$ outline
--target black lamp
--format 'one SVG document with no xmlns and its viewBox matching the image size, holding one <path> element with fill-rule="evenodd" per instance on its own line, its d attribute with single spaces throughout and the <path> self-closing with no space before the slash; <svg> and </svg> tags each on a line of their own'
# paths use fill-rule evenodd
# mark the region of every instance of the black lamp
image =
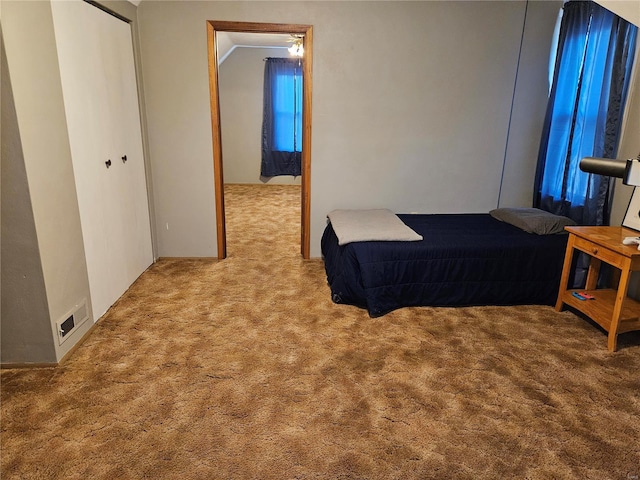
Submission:
<svg viewBox="0 0 640 480">
<path fill-rule="evenodd" d="M 579 166 L 580 170 L 588 173 L 592 173 L 609 176 L 617 178 L 622 178 L 625 185 L 640 186 L 640 154 L 638 157 L 624 160 L 590 157 L 586 157 L 581 160 Z"/>
<path fill-rule="evenodd" d="M 622 179 L 624 185 L 640 186 L 640 153 L 637 157 L 626 160 L 619 160 L 602 158 L 586 157 L 580 161 L 579 168 L 585 172 L 609 176 Z M 640 196 L 637 195 L 638 191 L 634 190 L 622 224 L 624 226 L 636 230 L 640 230 Z M 634 236 L 624 238 L 622 243 L 631 244 L 637 244 L 640 251 L 640 237 Z"/>
</svg>

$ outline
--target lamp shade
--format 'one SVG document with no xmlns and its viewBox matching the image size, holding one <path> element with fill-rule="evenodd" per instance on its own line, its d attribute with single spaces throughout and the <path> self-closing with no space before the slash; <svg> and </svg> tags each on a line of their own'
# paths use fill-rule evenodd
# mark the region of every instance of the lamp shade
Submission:
<svg viewBox="0 0 640 480">
<path fill-rule="evenodd" d="M 629 185 L 640 186 L 640 157 L 635 159 L 628 159 L 626 162 L 625 174 L 623 178 L 623 184 Z"/>
<path fill-rule="evenodd" d="M 624 160 L 592 157 L 584 157 L 580 162 L 579 166 L 580 170 L 588 173 L 592 173 L 609 176 L 617 178 L 622 178 L 624 184 L 629 185 L 640 186 L 640 158 Z"/>
</svg>

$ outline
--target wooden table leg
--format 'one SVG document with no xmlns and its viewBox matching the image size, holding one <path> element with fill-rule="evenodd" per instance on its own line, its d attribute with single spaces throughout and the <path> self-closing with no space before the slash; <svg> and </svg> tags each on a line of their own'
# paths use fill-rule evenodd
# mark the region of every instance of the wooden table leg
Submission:
<svg viewBox="0 0 640 480">
<path fill-rule="evenodd" d="M 575 236 L 573 234 L 569 234 L 564 261 L 557 300 L 555 307 L 555 311 L 562 311 L 563 303 L 562 299 L 567 288 L 568 281 L 571 271 L 572 259 L 574 251 Z"/>
<path fill-rule="evenodd" d="M 612 319 L 608 334 L 608 350 L 612 352 L 617 350 L 617 339 L 620 320 L 622 314 L 622 310 L 627 293 L 630 276 L 630 261 L 627 259 L 622 269 L 617 291 L 615 303 L 612 316 Z"/>
<path fill-rule="evenodd" d="M 585 288 L 587 290 L 595 290 L 597 287 L 597 283 L 602 261 L 594 257 L 590 257 L 590 261 L 587 276 Z"/>
</svg>

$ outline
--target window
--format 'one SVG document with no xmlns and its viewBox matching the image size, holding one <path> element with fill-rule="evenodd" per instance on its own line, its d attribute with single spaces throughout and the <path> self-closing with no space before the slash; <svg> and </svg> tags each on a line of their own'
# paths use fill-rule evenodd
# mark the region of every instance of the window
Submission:
<svg viewBox="0 0 640 480">
<path fill-rule="evenodd" d="M 583 225 L 599 225 L 608 223 L 609 197 L 612 189 L 608 178 L 582 172 L 578 166 L 583 157 L 616 158 L 618 139 L 634 54 L 637 28 L 594 2 L 568 1 L 563 8 L 553 80 L 539 154 L 534 205 L 550 212 L 568 216 Z"/>
<path fill-rule="evenodd" d="M 297 176 L 301 174 L 302 130 L 302 96 L 303 88 L 302 59 L 280 58 L 267 58 L 265 64 L 264 87 L 264 106 L 263 116 L 261 176 L 268 177 L 287 175 Z"/>
<path fill-rule="evenodd" d="M 290 152 L 302 152 L 302 77 L 301 70 L 295 67 L 289 71 L 277 74 L 273 82 L 273 103 L 274 119 L 273 142 L 275 150 Z"/>
</svg>

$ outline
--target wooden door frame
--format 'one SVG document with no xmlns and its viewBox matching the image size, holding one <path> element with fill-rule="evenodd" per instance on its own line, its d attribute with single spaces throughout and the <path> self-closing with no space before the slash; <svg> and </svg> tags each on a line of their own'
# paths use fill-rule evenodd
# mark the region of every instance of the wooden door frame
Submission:
<svg viewBox="0 0 640 480">
<path fill-rule="evenodd" d="M 216 32 L 276 33 L 303 34 L 304 60 L 302 69 L 303 81 L 302 149 L 301 161 L 301 254 L 304 259 L 310 259 L 310 177 L 311 145 L 311 109 L 312 87 L 312 25 L 219 21 L 209 21 L 207 23 L 207 32 L 210 96 L 213 151 L 215 200 L 216 212 L 217 244 L 218 259 L 226 259 L 226 225 L 224 201 L 224 185 L 222 151 L 222 143 L 218 76 L 218 62 Z"/>
</svg>

